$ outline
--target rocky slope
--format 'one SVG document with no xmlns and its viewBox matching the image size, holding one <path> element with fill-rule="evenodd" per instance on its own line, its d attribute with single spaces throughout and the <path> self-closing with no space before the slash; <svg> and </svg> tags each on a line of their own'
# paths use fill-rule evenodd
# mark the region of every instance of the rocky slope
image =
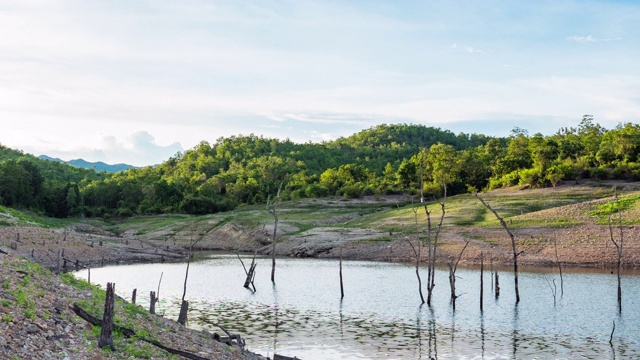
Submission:
<svg viewBox="0 0 640 360">
<path fill-rule="evenodd" d="M 114 334 L 115 351 L 103 350 L 96 345 L 100 330 L 76 315 L 72 308 L 73 304 L 78 304 L 94 316 L 101 318 L 101 310 L 104 306 L 104 291 L 74 278 L 71 274 L 58 275 L 22 258 L 9 248 L 0 247 L 0 280 L 2 284 L 0 288 L 0 359 L 119 359 L 142 358 L 160 359 L 177 357 L 136 337 L 126 338 L 119 334 Z M 243 350 L 237 346 L 229 346 L 215 340 L 211 334 L 190 330 L 168 319 L 149 314 L 146 310 L 118 299 L 115 308 L 115 323 L 134 330 L 145 337 L 155 340 L 168 347 L 191 353 L 203 359 L 264 359 L 263 357 Z"/>
</svg>

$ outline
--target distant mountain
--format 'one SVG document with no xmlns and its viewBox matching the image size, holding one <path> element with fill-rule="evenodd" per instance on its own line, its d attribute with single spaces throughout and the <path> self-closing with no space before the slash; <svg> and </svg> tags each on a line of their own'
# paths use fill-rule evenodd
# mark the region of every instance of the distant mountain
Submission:
<svg viewBox="0 0 640 360">
<path fill-rule="evenodd" d="M 97 172 L 106 171 L 104 172 L 112 173 L 121 171 L 126 170 L 131 168 L 135 168 L 135 166 L 130 165 L 122 163 L 112 165 L 101 162 L 89 162 L 85 160 L 81 159 L 76 159 L 68 161 L 65 161 L 58 158 L 54 158 L 44 155 L 40 155 L 39 159 L 57 162 L 64 163 L 81 168 L 89 169 L 93 169 Z"/>
</svg>

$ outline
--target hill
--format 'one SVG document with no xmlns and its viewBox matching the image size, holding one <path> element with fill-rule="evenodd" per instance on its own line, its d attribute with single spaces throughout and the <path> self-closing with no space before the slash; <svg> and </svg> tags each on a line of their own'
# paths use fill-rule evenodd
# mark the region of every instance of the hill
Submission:
<svg viewBox="0 0 640 360">
<path fill-rule="evenodd" d="M 135 168 L 134 166 L 122 163 L 110 165 L 100 161 L 98 162 L 89 162 L 83 159 L 74 159 L 69 161 L 65 161 L 58 158 L 53 158 L 45 155 L 41 155 L 37 158 L 44 160 L 51 161 L 68 164 L 77 167 L 96 171 L 97 172 L 102 172 L 113 173 L 130 169 Z"/>
<path fill-rule="evenodd" d="M 197 243 L 198 250 L 213 250 L 270 253 L 273 219 L 262 206 L 252 205 L 227 212 L 200 216 L 178 215 L 137 216 L 115 220 L 59 220 L 53 223 L 45 218 L 23 215 L 19 212 L 0 209 L 0 238 L 14 239 L 19 231 L 26 246 L 20 250 L 28 256 L 34 248 L 34 258 L 48 266 L 55 265 L 47 254 L 49 243 L 52 251 L 58 248 L 55 244 L 63 235 L 59 230 L 56 234 L 32 224 L 73 229 L 67 236 L 84 246 L 70 245 L 67 250 L 70 258 L 78 257 L 91 265 L 105 262 L 157 261 L 183 256 L 193 238 L 203 238 Z M 613 200 L 614 185 L 625 207 L 622 214 L 625 238 L 624 267 L 640 267 L 640 245 L 635 240 L 640 233 L 640 183 L 614 182 L 585 182 L 581 184 L 563 183 L 554 188 L 522 190 L 516 187 L 495 190 L 480 194 L 505 220 L 515 234 L 519 247 L 524 253 L 519 259 L 521 265 L 551 265 L 556 262 L 555 247 L 557 241 L 559 261 L 568 266 L 608 267 L 615 264 L 615 249 L 609 238 L 607 207 Z M 397 196 L 371 197 L 356 199 L 331 198 L 282 201 L 279 210 L 278 241 L 276 252 L 280 255 L 298 257 L 338 257 L 341 251 L 345 258 L 391 261 L 409 261 L 414 256 L 407 239 L 415 241 L 418 233 L 425 240 L 426 220 L 423 209 L 414 214 L 416 198 Z M 463 263 L 478 264 L 481 250 L 487 261 L 505 265 L 511 262 L 512 252 L 510 239 L 493 215 L 485 209 L 475 197 L 467 194 L 446 198 L 446 213 L 438 247 L 438 260 L 442 265 L 455 258 L 468 240 L 469 244 L 462 257 Z M 440 218 L 440 204 L 428 203 L 433 219 Z"/>
</svg>

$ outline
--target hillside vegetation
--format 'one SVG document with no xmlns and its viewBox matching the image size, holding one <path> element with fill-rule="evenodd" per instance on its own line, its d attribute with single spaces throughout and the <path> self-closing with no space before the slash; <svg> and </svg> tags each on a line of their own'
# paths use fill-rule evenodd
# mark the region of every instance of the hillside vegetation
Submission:
<svg viewBox="0 0 640 360">
<path fill-rule="evenodd" d="M 83 214 L 90 217 L 121 217 L 150 214 L 209 214 L 231 210 L 243 205 L 264 204 L 269 196 L 274 196 L 282 183 L 281 199 L 286 200 L 309 199 L 337 196 L 351 199 L 365 196 L 414 195 L 420 192 L 421 184 L 426 196 L 443 196 L 445 187 L 449 195 L 514 186 L 533 188 L 553 187 L 561 181 L 592 180 L 640 180 L 640 126 L 632 123 L 621 124 L 614 129 L 606 130 L 586 115 L 576 128 L 562 128 L 555 135 L 529 134 L 523 129 L 515 128 L 507 139 L 475 134 L 454 134 L 446 130 L 418 125 L 398 124 L 376 126 L 348 137 L 321 143 L 296 144 L 288 140 L 269 139 L 252 135 L 221 138 L 212 143 L 204 141 L 192 149 L 176 155 L 158 166 L 127 170 L 113 174 L 101 173 L 41 160 L 5 147 L 0 147 L 0 205 L 29 210 L 48 216 L 61 218 Z"/>
<path fill-rule="evenodd" d="M 196 249 L 270 254 L 274 220 L 263 205 L 245 205 L 231 211 L 202 215 L 167 214 L 161 215 L 141 215 L 112 219 L 71 218 L 53 221 L 48 218 L 5 208 L 0 209 L 0 238 L 7 246 L 20 234 L 21 242 L 18 248 L 23 254 L 50 267 L 56 266 L 54 252 L 63 248 L 68 259 L 90 264 L 138 261 L 160 261 L 186 256 L 186 250 L 193 241 L 198 240 Z M 564 264 L 578 266 L 611 266 L 615 261 L 615 250 L 609 235 L 609 214 L 615 215 L 614 230 L 618 233 L 618 214 L 621 215 L 625 239 L 624 262 L 625 267 L 640 267 L 640 245 L 637 241 L 640 227 L 640 183 L 611 181 L 599 182 L 583 181 L 579 184 L 564 182 L 553 188 L 526 189 L 511 187 L 486 192 L 481 195 L 505 220 L 516 236 L 519 248 L 524 251 L 519 262 L 531 265 L 550 265 L 556 262 L 555 247 L 557 242 L 559 258 Z M 408 261 L 414 256 L 407 240 L 425 240 L 427 228 L 424 210 L 418 206 L 418 196 L 388 195 L 346 199 L 338 196 L 319 199 L 286 200 L 280 204 L 277 249 L 278 255 L 300 257 L 338 257 L 341 251 L 346 258 L 392 261 Z M 442 264 L 455 258 L 467 240 L 469 244 L 462 261 L 471 264 L 478 263 L 481 251 L 497 264 L 508 264 L 511 260 L 511 240 L 495 218 L 473 195 L 461 194 L 446 198 L 444 225 L 440 236 L 438 261 Z M 427 204 L 433 220 L 440 217 L 440 205 L 433 200 Z M 614 201 L 615 192 L 620 199 Z"/>
</svg>

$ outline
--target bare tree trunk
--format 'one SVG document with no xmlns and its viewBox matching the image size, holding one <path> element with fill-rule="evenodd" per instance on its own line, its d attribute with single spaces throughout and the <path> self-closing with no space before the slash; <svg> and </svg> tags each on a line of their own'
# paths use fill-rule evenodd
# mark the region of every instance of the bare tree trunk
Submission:
<svg viewBox="0 0 640 360">
<path fill-rule="evenodd" d="M 189 305 L 188 301 L 182 300 L 179 316 L 177 322 L 182 325 L 184 326 L 186 323 L 187 319 L 188 305 Z"/>
<path fill-rule="evenodd" d="M 476 193 L 475 196 L 480 200 L 482 204 L 494 214 L 508 234 L 511 239 L 513 253 L 514 271 L 514 283 L 516 299 L 516 304 L 518 304 L 520 300 L 519 290 L 518 285 L 518 263 L 517 261 L 518 257 L 521 253 L 517 253 L 517 246 L 514 234 L 511 232 L 503 218 L 493 209 Z"/>
<path fill-rule="evenodd" d="M 280 203 L 280 193 L 282 186 L 282 182 L 281 182 L 277 193 L 276 198 L 272 204 L 269 196 L 267 203 L 267 210 L 274 218 L 274 228 L 272 240 L 272 262 L 271 281 L 275 284 L 276 248 L 277 232 L 278 221 L 279 223 L 278 214 L 278 210 Z"/>
<path fill-rule="evenodd" d="M 188 274 L 189 274 L 190 262 L 193 256 L 193 248 L 195 244 L 196 244 L 204 238 L 204 234 L 198 239 L 194 241 L 193 234 L 192 230 L 191 240 L 189 249 L 187 267 L 186 269 L 184 285 L 182 299 L 181 308 L 178 319 L 178 323 L 182 325 L 186 325 L 187 315 L 188 303 L 185 299 L 187 286 Z"/>
<path fill-rule="evenodd" d="M 421 260 L 421 254 L 422 244 L 419 235 L 419 229 L 417 217 L 417 207 L 413 209 L 416 227 L 416 234 L 417 242 L 415 247 L 408 237 L 407 240 L 413 251 L 416 260 L 415 269 L 419 287 L 419 294 L 421 299 L 421 303 L 424 305 L 425 301 L 422 290 L 422 284 L 420 275 L 419 271 Z M 430 280 L 431 276 L 430 271 L 428 279 Z"/>
<path fill-rule="evenodd" d="M 242 259 L 237 252 L 237 256 L 242 265 L 246 275 L 245 281 L 243 285 L 243 287 L 249 289 L 250 284 L 252 287 L 253 285 L 253 289 L 254 293 L 256 291 L 255 286 L 253 283 L 253 279 L 255 275 L 255 268 L 257 264 L 255 263 L 256 253 L 258 252 L 254 252 L 254 256 L 250 265 L 250 267 L 248 271 Z"/>
<path fill-rule="evenodd" d="M 112 336 L 114 311 L 114 297 L 115 283 L 107 283 L 105 304 L 100 337 L 99 336 L 98 344 L 100 348 L 106 347 L 108 346 L 113 352 L 115 349 Z"/>
<path fill-rule="evenodd" d="M 343 282 L 342 263 L 342 246 L 340 249 L 340 254 L 339 271 L 340 281 L 341 299 L 345 298 L 344 297 L 344 289 Z"/>
<path fill-rule="evenodd" d="M 152 291 L 150 293 L 150 298 L 149 313 L 151 314 L 155 314 L 155 305 L 157 300 L 156 299 L 156 292 Z"/>
<path fill-rule="evenodd" d="M 491 277 L 490 275 L 491 281 L 491 289 L 493 292 L 494 288 L 494 277 L 493 260 L 493 255 L 491 255 L 490 260 L 490 269 Z"/>
<path fill-rule="evenodd" d="M 452 305 L 455 310 L 457 296 L 459 297 L 456 293 L 455 283 L 456 281 L 456 275 L 457 267 L 465 250 L 468 245 L 470 241 L 467 239 L 463 248 L 456 259 L 455 263 L 448 263 L 449 271 L 449 278 L 451 295 Z"/>
<path fill-rule="evenodd" d="M 480 257 L 481 261 L 480 276 L 480 310 L 482 313 L 483 309 L 483 286 L 484 280 L 483 282 L 484 263 L 484 259 L 483 252 L 481 252 L 481 256 Z"/>
<path fill-rule="evenodd" d="M 621 279 L 621 275 L 622 259 L 624 238 L 623 234 L 622 213 L 621 215 L 622 209 L 617 209 L 618 213 L 619 229 L 620 236 L 619 241 L 615 241 L 612 220 L 613 214 L 616 210 L 615 205 L 618 201 L 617 190 L 616 190 L 614 198 L 614 202 L 609 217 L 609 222 L 610 238 L 611 242 L 615 245 L 617 252 L 617 293 L 618 307 L 620 314 L 622 310 L 622 302 Z"/>
<path fill-rule="evenodd" d="M 559 271 L 561 286 L 561 298 L 563 295 L 563 276 L 561 263 L 560 263 L 558 254 L 557 245 L 557 233 L 556 236 L 554 238 L 554 247 L 555 249 L 556 261 Z"/>
<path fill-rule="evenodd" d="M 159 302 L 160 298 L 159 293 L 160 295 L 160 287 L 163 275 L 163 272 L 161 272 L 161 276 L 160 277 L 156 294 L 156 302 Z"/>
</svg>

